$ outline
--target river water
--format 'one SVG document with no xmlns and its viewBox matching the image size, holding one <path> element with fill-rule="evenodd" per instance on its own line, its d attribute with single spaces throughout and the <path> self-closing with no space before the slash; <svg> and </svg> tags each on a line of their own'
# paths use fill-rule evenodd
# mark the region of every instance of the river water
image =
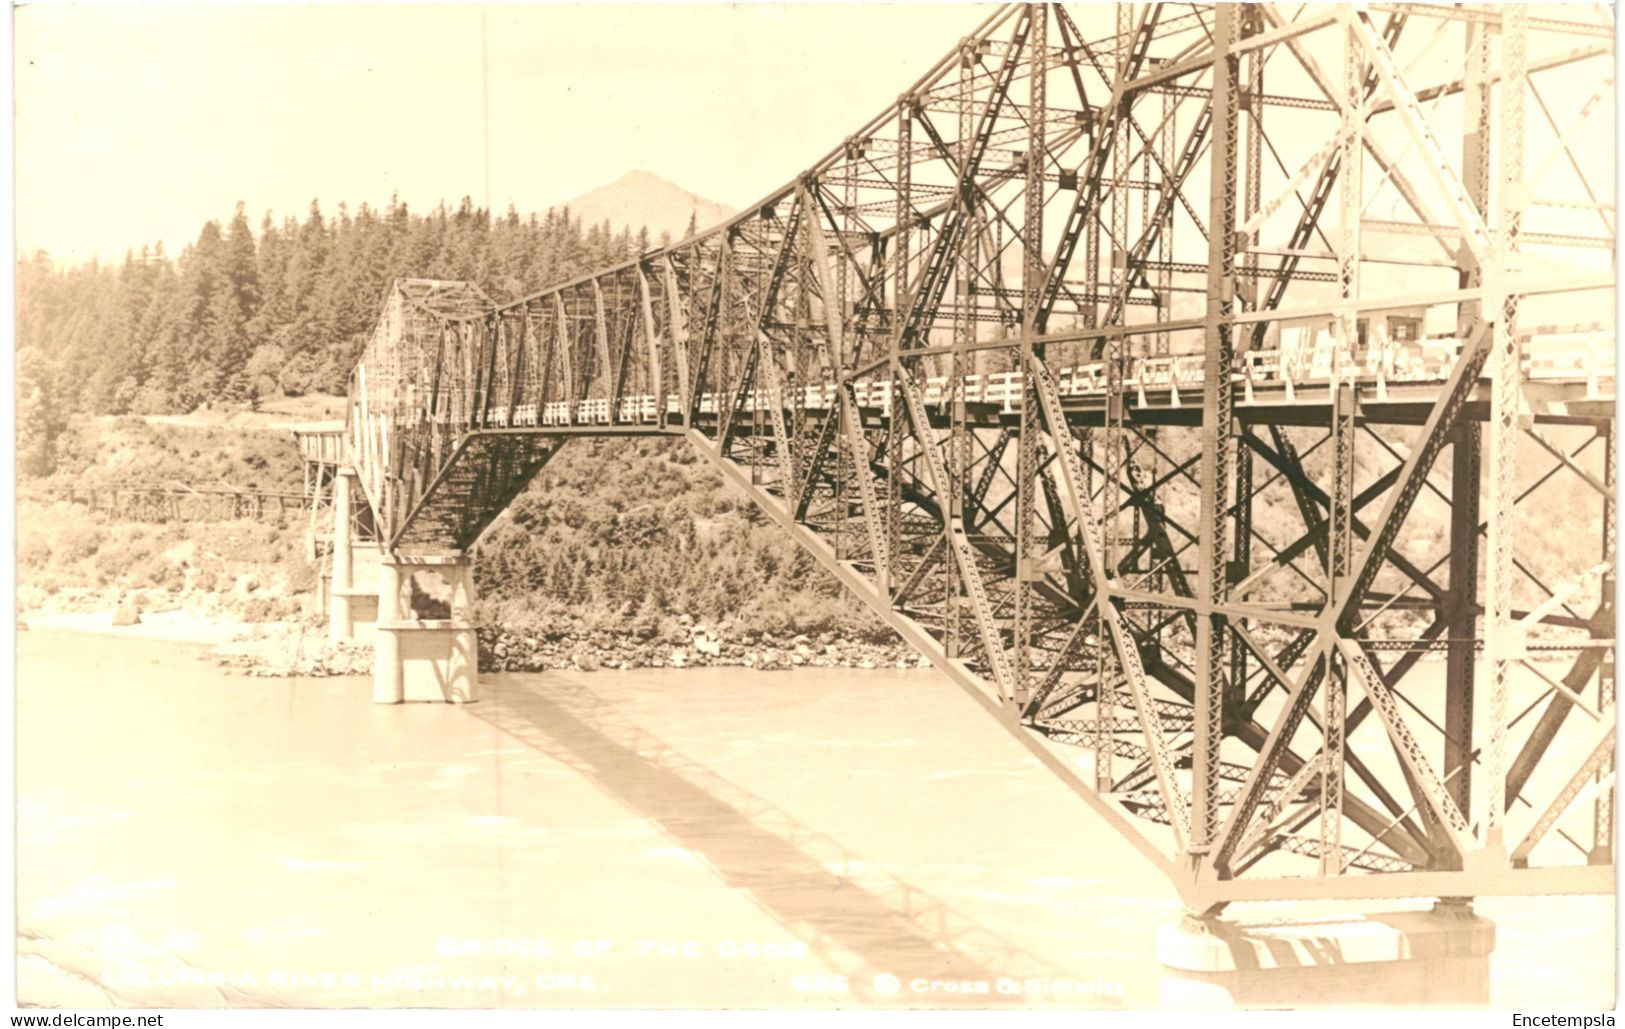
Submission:
<svg viewBox="0 0 1625 1029">
<path fill-rule="evenodd" d="M 933 671 L 708 669 L 485 675 L 478 705 L 373 706 L 362 679 L 254 679 L 212 667 L 189 645 L 38 630 L 18 635 L 18 839 L 19 1001 L 44 1005 L 597 1007 L 1058 1006 L 1104 1008 L 1156 1006 L 1162 974 L 1154 956 L 1157 927 L 1176 921 L 1181 904 L 1157 871 L 968 698 Z M 1613 1004 L 1613 897 L 1481 900 L 1477 910 L 1498 923 L 1491 1002 L 1502 1007 L 1583 1009 Z"/>
</svg>

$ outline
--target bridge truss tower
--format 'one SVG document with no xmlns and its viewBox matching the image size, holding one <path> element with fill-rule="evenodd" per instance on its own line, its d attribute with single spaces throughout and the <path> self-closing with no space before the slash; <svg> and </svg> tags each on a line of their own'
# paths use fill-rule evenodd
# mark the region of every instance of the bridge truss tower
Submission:
<svg viewBox="0 0 1625 1029">
<path fill-rule="evenodd" d="M 571 436 L 681 435 L 897 631 L 972 695 L 1170 876 L 1194 911 L 1249 900 L 1609 892 L 1613 889 L 1614 643 L 1613 23 L 1603 6 L 1005 5 L 873 119 L 805 171 L 726 224 L 586 277 L 497 305 L 467 283 L 399 282 L 352 382 L 346 445 L 386 546 L 399 554 L 464 551 Z"/>
</svg>

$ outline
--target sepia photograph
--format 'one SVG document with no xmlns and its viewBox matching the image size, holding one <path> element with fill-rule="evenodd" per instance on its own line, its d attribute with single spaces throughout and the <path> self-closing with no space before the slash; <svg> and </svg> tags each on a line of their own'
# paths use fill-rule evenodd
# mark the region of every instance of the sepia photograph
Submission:
<svg viewBox="0 0 1625 1029">
<path fill-rule="evenodd" d="M 1612 1025 L 1616 1006 L 1616 12 L 1612 4 L 1448 3 L 35 3 L 13 4 L 13 1025 L 211 1025 L 222 1009 L 295 1009 L 320 1019 L 441 1021 L 455 1011 L 1045 1011 L 1160 1022 L 1170 1011 L 1349 1010 L 1522 1025 Z"/>
</svg>

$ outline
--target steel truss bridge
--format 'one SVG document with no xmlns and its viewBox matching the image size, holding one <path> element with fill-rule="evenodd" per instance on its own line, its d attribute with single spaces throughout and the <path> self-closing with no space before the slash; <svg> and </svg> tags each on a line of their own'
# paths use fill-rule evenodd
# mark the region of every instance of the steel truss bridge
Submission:
<svg viewBox="0 0 1625 1029">
<path fill-rule="evenodd" d="M 1614 625 L 1613 26 L 1607 7 L 1123 5 L 1001 6 L 890 106 L 789 182 L 726 224 L 588 276 L 500 305 L 466 282 L 399 281 L 352 379 L 344 448 L 388 550 L 464 552 L 571 437 L 683 437 L 836 577 L 979 702 L 1169 876 L 1197 913 L 1238 901 L 1613 892 Z"/>
</svg>

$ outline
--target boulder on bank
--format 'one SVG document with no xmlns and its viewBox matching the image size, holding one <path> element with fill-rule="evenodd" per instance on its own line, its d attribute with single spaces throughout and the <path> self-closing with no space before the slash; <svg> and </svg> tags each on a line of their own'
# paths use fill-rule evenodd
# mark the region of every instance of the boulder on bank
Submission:
<svg viewBox="0 0 1625 1029">
<path fill-rule="evenodd" d="M 112 617 L 111 624 L 116 627 L 132 626 L 141 623 L 139 605 L 134 597 L 127 596 L 122 598 Z"/>
</svg>

